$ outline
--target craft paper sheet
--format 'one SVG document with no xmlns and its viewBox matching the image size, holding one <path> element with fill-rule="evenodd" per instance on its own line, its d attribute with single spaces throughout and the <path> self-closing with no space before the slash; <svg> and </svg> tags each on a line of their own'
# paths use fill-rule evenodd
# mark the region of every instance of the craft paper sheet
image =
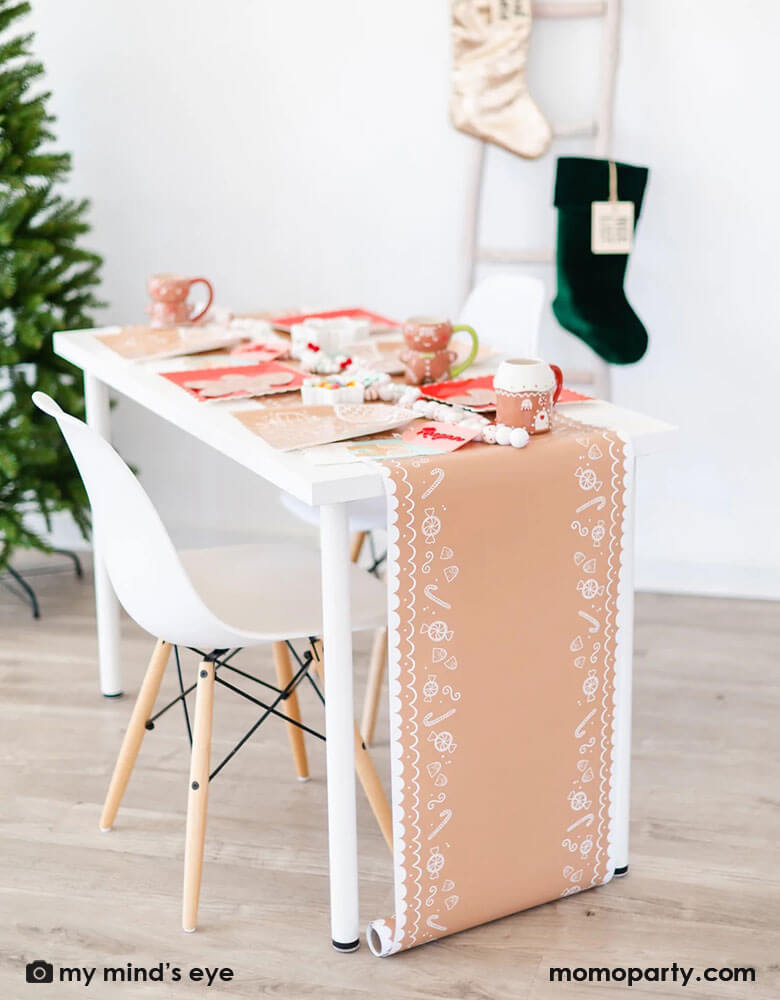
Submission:
<svg viewBox="0 0 780 1000">
<path fill-rule="evenodd" d="M 381 403 L 349 404 L 302 406 L 293 406 L 271 410 L 265 409 L 238 411 L 232 413 L 242 424 L 273 447 L 284 451 L 315 446 L 390 430 L 410 422 L 416 416 L 413 412 L 397 406 Z"/>
<path fill-rule="evenodd" d="M 613 801 L 613 727 L 616 639 L 622 620 L 621 596 L 632 584 L 621 576 L 624 512 L 632 474 L 630 447 L 616 434 L 557 417 L 554 431 L 534 438 L 524 450 L 471 444 L 450 455 L 384 462 L 389 492 L 390 693 L 395 915 L 371 923 L 367 935 L 373 952 L 383 956 L 610 881 L 615 865 L 611 852 Z"/>
<path fill-rule="evenodd" d="M 243 337 L 242 333 L 217 326 L 206 325 L 165 329 L 157 329 L 145 326 L 129 326 L 121 328 L 112 333 L 97 335 L 96 339 L 126 360 L 140 361 L 173 357 L 201 352 L 234 345 Z"/>
</svg>

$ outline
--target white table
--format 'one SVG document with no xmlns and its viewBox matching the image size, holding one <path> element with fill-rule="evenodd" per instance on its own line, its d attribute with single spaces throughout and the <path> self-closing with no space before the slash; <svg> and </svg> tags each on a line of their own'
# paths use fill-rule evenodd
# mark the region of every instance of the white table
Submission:
<svg viewBox="0 0 780 1000">
<path fill-rule="evenodd" d="M 106 438 L 110 438 L 109 389 L 119 392 L 302 501 L 320 508 L 321 562 L 324 640 L 328 653 L 325 712 L 328 803 L 331 924 L 333 946 L 346 951 L 355 949 L 360 935 L 353 732 L 353 682 L 350 614 L 348 501 L 384 495 L 381 474 L 371 463 L 317 466 L 300 454 L 278 452 L 247 430 L 220 405 L 204 406 L 156 373 L 164 363 L 134 363 L 125 361 L 96 339 L 95 334 L 115 332 L 119 327 L 55 334 L 54 351 L 84 372 L 87 422 Z M 676 429 L 665 423 L 604 402 L 565 403 L 566 414 L 583 422 L 620 431 L 631 439 L 637 457 L 666 449 Z M 616 654 L 616 674 L 619 685 L 618 742 L 620 841 L 618 870 L 628 867 L 632 629 L 627 628 Z M 118 605 L 100 556 L 100 537 L 96 537 L 94 554 L 96 602 L 101 690 L 109 698 L 121 694 Z M 626 539 L 626 552 L 632 552 L 633 538 Z"/>
</svg>

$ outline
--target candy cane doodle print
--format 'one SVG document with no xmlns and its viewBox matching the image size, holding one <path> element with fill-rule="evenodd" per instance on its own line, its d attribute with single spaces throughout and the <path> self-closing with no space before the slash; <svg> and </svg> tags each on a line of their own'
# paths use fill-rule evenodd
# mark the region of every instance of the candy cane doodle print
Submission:
<svg viewBox="0 0 780 1000">
<path fill-rule="evenodd" d="M 450 821 L 452 817 L 452 809 L 445 809 L 440 812 L 439 816 L 441 821 L 429 835 L 427 839 L 430 840 L 437 836 Z"/>
<path fill-rule="evenodd" d="M 445 474 L 443 469 L 436 467 L 430 470 L 430 474 L 434 479 L 434 483 L 424 491 L 421 496 L 421 500 L 426 501 L 441 484 L 444 479 Z"/>
<path fill-rule="evenodd" d="M 438 585 L 434 584 L 428 584 L 424 589 L 424 594 L 429 600 L 447 610 L 451 609 L 452 605 L 446 601 L 437 596 L 438 589 Z"/>
<path fill-rule="evenodd" d="M 423 723 L 427 729 L 440 723 L 455 714 L 456 710 L 457 709 L 453 708 L 434 718 L 432 711 L 426 714 L 423 719 Z"/>
</svg>

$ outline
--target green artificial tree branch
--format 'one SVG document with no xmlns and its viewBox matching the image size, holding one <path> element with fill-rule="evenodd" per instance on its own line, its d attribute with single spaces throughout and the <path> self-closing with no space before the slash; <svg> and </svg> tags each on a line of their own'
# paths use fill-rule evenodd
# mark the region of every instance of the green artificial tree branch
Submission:
<svg viewBox="0 0 780 1000">
<path fill-rule="evenodd" d="M 49 531 L 52 513 L 66 511 L 86 537 L 89 531 L 89 509 L 82 482 L 55 422 L 35 408 L 30 397 L 37 388 L 55 397 L 65 410 L 81 417 L 84 411 L 82 384 L 78 372 L 52 352 L 52 336 L 55 331 L 91 327 L 91 311 L 102 305 L 97 296 L 102 259 L 78 243 L 89 231 L 87 201 L 69 199 L 56 190 L 70 174 L 70 156 L 51 149 L 53 116 L 47 110 L 49 94 L 31 86 L 43 77 L 43 66 L 32 56 L 33 34 L 17 33 L 18 23 L 30 10 L 30 3 L 0 0 L 0 569 L 18 548 L 49 549 L 45 539 L 30 527 L 29 514 L 38 513 Z"/>
</svg>

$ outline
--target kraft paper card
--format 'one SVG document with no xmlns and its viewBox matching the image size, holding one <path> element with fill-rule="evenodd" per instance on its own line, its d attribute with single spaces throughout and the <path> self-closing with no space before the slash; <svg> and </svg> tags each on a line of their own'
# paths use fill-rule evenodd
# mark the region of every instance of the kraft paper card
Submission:
<svg viewBox="0 0 780 1000">
<path fill-rule="evenodd" d="M 224 327 L 206 325 L 165 329 L 159 329 L 143 326 L 127 326 L 113 333 L 97 335 L 96 339 L 126 360 L 142 361 L 188 355 L 233 346 L 243 338 L 241 332 L 228 330 Z"/>
<path fill-rule="evenodd" d="M 614 710 L 616 690 L 616 646 L 628 612 L 622 608 L 633 582 L 623 572 L 624 519 L 633 473 L 631 448 L 614 432 L 583 426 L 558 415 L 552 432 L 535 437 L 524 450 L 475 444 L 450 455 L 385 462 L 389 505 L 389 661 L 395 914 L 369 924 L 368 939 L 373 953 L 384 956 L 610 881 L 615 868 Z"/>
<path fill-rule="evenodd" d="M 199 401 L 235 400 L 299 390 L 304 381 L 302 373 L 284 365 L 271 361 L 251 365 L 241 364 L 237 366 L 159 373 L 163 377 L 179 386 Z"/>
<path fill-rule="evenodd" d="M 284 451 L 310 447 L 378 433 L 399 427 L 413 420 L 416 415 L 410 410 L 384 403 L 286 407 L 273 410 L 247 410 L 234 412 L 233 416 L 251 431 L 273 447 Z"/>
</svg>

